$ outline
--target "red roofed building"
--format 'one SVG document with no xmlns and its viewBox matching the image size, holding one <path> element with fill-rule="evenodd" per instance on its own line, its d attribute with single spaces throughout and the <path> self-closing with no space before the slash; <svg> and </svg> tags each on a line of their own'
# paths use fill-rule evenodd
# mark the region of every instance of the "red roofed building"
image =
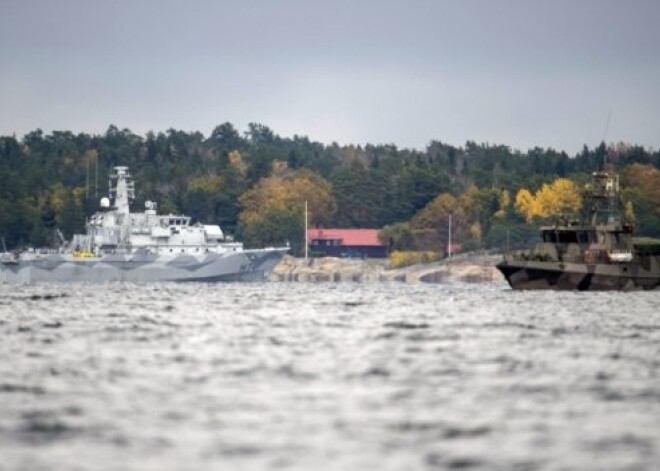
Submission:
<svg viewBox="0 0 660 471">
<path fill-rule="evenodd" d="M 387 257 L 387 246 L 378 240 L 378 229 L 343 229 L 322 228 L 318 229 L 308 229 L 307 233 L 310 248 L 313 254 L 329 256 L 344 257 L 361 257 L 380 258 Z"/>
</svg>

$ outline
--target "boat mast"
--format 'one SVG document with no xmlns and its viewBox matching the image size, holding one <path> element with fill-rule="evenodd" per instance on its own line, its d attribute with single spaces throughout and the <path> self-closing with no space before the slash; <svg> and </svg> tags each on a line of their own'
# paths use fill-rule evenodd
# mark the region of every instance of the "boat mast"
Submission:
<svg viewBox="0 0 660 471">
<path fill-rule="evenodd" d="M 110 186 L 111 188 L 111 193 L 114 197 L 114 205 L 118 214 L 130 214 L 129 202 L 134 198 L 134 184 L 128 171 L 128 167 L 122 166 L 117 166 L 115 169 L 115 174 L 111 176 Z M 112 190 L 112 179 L 117 179 L 116 187 Z"/>
</svg>

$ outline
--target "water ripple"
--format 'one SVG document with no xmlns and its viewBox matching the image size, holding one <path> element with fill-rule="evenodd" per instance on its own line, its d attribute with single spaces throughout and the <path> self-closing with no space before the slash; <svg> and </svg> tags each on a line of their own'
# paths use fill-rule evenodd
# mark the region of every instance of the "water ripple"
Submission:
<svg viewBox="0 0 660 471">
<path fill-rule="evenodd" d="M 655 293 L 573 293 L 513 292 L 498 286 L 455 286 L 387 284 L 178 284 L 138 285 L 115 283 L 103 287 L 80 285 L 0 286 L 0 469 L 76 469 L 86 467 L 103 470 L 126 469 L 511 469 L 652 470 L 660 460 L 660 300 Z"/>
</svg>

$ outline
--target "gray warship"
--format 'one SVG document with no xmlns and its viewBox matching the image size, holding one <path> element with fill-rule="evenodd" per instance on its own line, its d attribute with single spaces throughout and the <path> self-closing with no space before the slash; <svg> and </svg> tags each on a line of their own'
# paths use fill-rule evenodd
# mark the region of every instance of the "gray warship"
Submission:
<svg viewBox="0 0 660 471">
<path fill-rule="evenodd" d="M 129 206 L 135 195 L 134 182 L 126 166 L 116 166 L 110 178 L 110 195 L 101 199 L 100 209 L 88 219 L 85 234 L 76 234 L 58 249 L 29 249 L 18 252 L 3 252 L 0 256 L 0 282 L 32 283 L 37 282 L 86 282 L 97 283 L 121 281 L 142 283 L 149 282 L 187 282 L 254 281 L 263 280 L 288 251 L 290 247 L 274 247 L 258 249 L 244 249 L 243 244 L 226 237 L 219 225 L 191 224 L 191 218 L 183 215 L 159 215 L 156 202 L 146 201 L 144 212 L 131 212 Z"/>
<path fill-rule="evenodd" d="M 532 250 L 504 253 L 504 259 L 496 265 L 513 289 L 534 290 L 538 289 L 555 290 L 648 290 L 660 288 L 660 240 L 633 237 L 633 225 L 625 220 L 621 206 L 618 175 L 612 172 L 601 171 L 593 173 L 591 183 L 586 196 L 585 214 L 582 221 L 570 221 L 563 218 L 554 225 L 540 228 L 542 241 Z"/>
</svg>

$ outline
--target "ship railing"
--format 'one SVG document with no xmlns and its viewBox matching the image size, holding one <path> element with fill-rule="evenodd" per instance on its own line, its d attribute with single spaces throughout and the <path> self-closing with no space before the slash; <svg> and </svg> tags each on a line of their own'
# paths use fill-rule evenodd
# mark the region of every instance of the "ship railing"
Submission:
<svg viewBox="0 0 660 471">
<path fill-rule="evenodd" d="M 509 251 L 504 254 L 504 259 L 510 261 L 552 261 L 551 255 L 539 253 L 533 250 L 518 250 L 516 251 Z"/>
<path fill-rule="evenodd" d="M 522 250 L 506 252 L 503 255 L 504 260 L 513 261 L 538 261 L 542 262 L 559 261 L 566 263 L 588 264 L 611 263 L 618 262 L 615 258 L 605 250 L 595 249 L 588 249 L 575 253 L 568 253 L 560 250 L 556 257 L 550 254 L 536 251 L 537 250 Z"/>
<path fill-rule="evenodd" d="M 584 263 L 584 258 L 582 254 L 563 254 L 561 257 L 561 261 L 565 263 Z"/>
</svg>

